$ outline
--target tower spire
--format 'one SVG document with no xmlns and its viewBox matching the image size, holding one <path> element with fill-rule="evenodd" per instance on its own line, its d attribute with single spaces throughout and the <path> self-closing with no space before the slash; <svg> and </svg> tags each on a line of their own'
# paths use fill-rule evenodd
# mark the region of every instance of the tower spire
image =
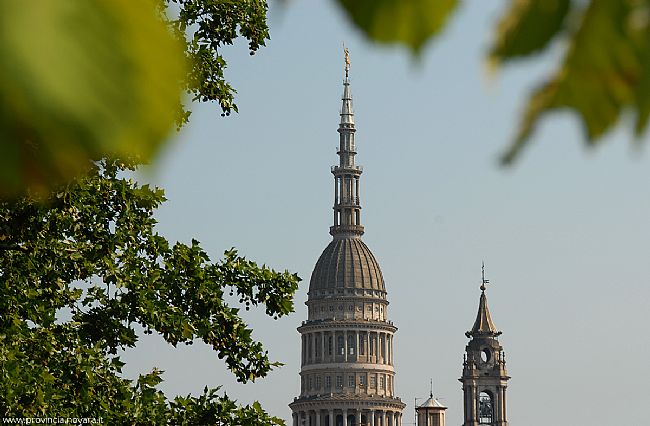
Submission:
<svg viewBox="0 0 650 426">
<path fill-rule="evenodd" d="M 333 226 L 330 227 L 330 234 L 336 237 L 361 236 L 364 231 L 360 216 L 361 210 L 359 192 L 360 188 L 359 183 L 362 168 L 355 164 L 356 149 L 355 144 L 355 126 L 349 78 L 350 61 L 348 48 L 344 47 L 345 63 L 345 77 L 343 85 L 342 105 L 340 115 L 340 121 L 338 129 L 339 137 L 339 145 L 337 153 L 339 157 L 339 164 L 330 168 L 335 180 L 334 215 Z"/>
<path fill-rule="evenodd" d="M 483 262 L 481 275 L 482 275 L 480 290 L 481 288 L 481 293 L 477 315 L 475 322 L 471 330 L 466 333 L 467 337 L 483 335 L 484 336 L 491 336 L 495 337 L 501 334 L 497 329 L 492 320 L 489 311 L 486 294 L 485 296 L 486 285 L 490 281 L 485 279 L 485 267 Z"/>
</svg>

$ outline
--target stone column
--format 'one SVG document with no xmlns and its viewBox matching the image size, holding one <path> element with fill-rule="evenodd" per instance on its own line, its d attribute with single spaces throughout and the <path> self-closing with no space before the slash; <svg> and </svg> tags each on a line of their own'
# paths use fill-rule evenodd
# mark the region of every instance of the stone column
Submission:
<svg viewBox="0 0 650 426">
<path fill-rule="evenodd" d="M 349 426 L 348 421 L 348 411 L 347 409 L 343 409 L 343 426 Z"/>
<path fill-rule="evenodd" d="M 366 362 L 370 362 L 371 360 L 371 333 L 370 331 L 366 331 L 364 340 L 365 339 L 367 345 L 366 348 Z"/>
<path fill-rule="evenodd" d="M 374 361 L 375 363 L 379 363 L 379 334 L 378 332 L 373 333 L 374 348 L 375 346 L 374 357 L 375 355 Z"/>
<path fill-rule="evenodd" d="M 309 333 L 306 335 L 307 341 L 307 358 L 306 360 L 308 365 L 313 359 L 313 340 L 312 335 L 313 334 Z"/>
<path fill-rule="evenodd" d="M 386 359 L 385 363 L 390 365 L 390 358 L 391 354 L 390 351 L 390 337 L 391 337 L 389 333 L 386 333 Z"/>
<path fill-rule="evenodd" d="M 358 175 L 355 179 L 356 187 L 355 196 L 356 194 L 356 200 L 355 200 L 358 205 L 359 201 L 359 179 Z"/>
<path fill-rule="evenodd" d="M 325 332 L 323 331 L 319 334 L 321 334 L 321 356 L 320 361 L 321 363 L 324 362 L 325 358 Z"/>
<path fill-rule="evenodd" d="M 371 426 L 376 426 L 375 423 L 375 410 L 370 410 L 369 413 L 369 420 L 368 425 Z"/>
<path fill-rule="evenodd" d="M 320 410 L 315 410 L 315 420 L 316 426 L 321 426 L 321 414 Z"/>
<path fill-rule="evenodd" d="M 293 426 L 299 426 L 298 423 L 298 414 L 295 412 L 293 412 L 292 415 L 293 422 Z"/>
<path fill-rule="evenodd" d="M 339 179 L 336 175 L 335 178 L 335 204 L 338 204 L 339 202 Z"/>
<path fill-rule="evenodd" d="M 387 426 L 387 411 L 384 410 L 382 416 L 382 426 Z"/>
<path fill-rule="evenodd" d="M 355 337 L 356 347 L 355 360 L 358 361 L 360 360 L 360 334 L 362 334 L 358 331 L 355 331 Z"/>
<path fill-rule="evenodd" d="M 329 425 L 327 426 L 335 426 L 334 410 L 330 409 L 329 412 L 329 419 L 328 421 Z"/>
<path fill-rule="evenodd" d="M 502 421 L 503 419 L 504 424 L 507 424 L 507 415 L 506 396 L 506 389 L 504 386 L 502 389 L 503 396 L 502 394 L 503 413 Z"/>
<path fill-rule="evenodd" d="M 347 362 L 348 360 L 348 333 L 346 329 L 343 334 L 344 344 L 344 361 Z"/>
<path fill-rule="evenodd" d="M 472 401 L 471 408 L 472 406 L 472 411 L 471 415 L 472 421 L 476 422 L 478 418 L 478 411 L 477 413 L 478 405 L 478 395 L 479 397 L 477 390 L 475 386 L 472 386 L 471 391 L 472 389 Z"/>
<path fill-rule="evenodd" d="M 492 396 L 491 400 L 493 408 L 493 421 L 498 424 L 500 424 L 501 418 L 502 420 L 501 411 L 501 391 L 498 387 Z"/>
<path fill-rule="evenodd" d="M 356 422 L 355 426 L 360 426 L 361 424 L 361 409 L 357 409 L 356 414 Z"/>
<path fill-rule="evenodd" d="M 347 179 L 348 189 L 348 195 L 350 199 L 351 204 L 352 203 L 353 191 L 353 179 L 352 175 L 348 175 Z"/>
<path fill-rule="evenodd" d="M 366 362 L 370 362 L 371 360 L 371 354 L 370 350 L 371 344 L 371 333 L 370 331 L 366 331 L 365 335 L 366 353 Z"/>
<path fill-rule="evenodd" d="M 381 356 L 380 337 L 380 332 L 376 332 L 375 334 L 375 338 L 376 344 L 375 342 L 376 350 L 376 354 L 375 363 L 380 363 Z"/>
</svg>

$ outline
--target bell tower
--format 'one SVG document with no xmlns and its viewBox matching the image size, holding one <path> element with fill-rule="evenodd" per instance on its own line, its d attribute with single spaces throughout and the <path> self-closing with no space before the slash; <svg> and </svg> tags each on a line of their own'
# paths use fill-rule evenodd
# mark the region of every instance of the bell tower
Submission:
<svg viewBox="0 0 650 426">
<path fill-rule="evenodd" d="M 507 373 L 505 355 L 503 349 L 496 338 L 502 333 L 497 330 L 491 318 L 485 293 L 489 281 L 485 279 L 484 264 L 482 270 L 481 294 L 477 316 L 471 331 L 466 332 L 466 336 L 470 339 L 465 349 L 462 377 L 458 380 L 462 383 L 464 395 L 464 421 L 463 426 L 477 426 L 481 425 L 502 426 L 508 426 L 506 411 L 506 394 L 507 382 L 510 378 Z"/>
</svg>

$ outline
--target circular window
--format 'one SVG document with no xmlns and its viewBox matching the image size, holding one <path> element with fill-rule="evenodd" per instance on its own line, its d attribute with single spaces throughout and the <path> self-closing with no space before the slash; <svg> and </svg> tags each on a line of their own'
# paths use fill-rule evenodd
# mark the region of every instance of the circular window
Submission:
<svg viewBox="0 0 650 426">
<path fill-rule="evenodd" d="M 489 348 L 484 348 L 481 352 L 481 359 L 483 362 L 487 362 L 490 361 L 491 357 L 491 353 Z"/>
</svg>

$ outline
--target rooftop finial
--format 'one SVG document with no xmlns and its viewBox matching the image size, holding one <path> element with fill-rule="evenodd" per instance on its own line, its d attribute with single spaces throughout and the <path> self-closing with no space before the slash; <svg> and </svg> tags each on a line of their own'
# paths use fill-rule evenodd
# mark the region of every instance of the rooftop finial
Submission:
<svg viewBox="0 0 650 426">
<path fill-rule="evenodd" d="M 484 262 L 482 262 L 482 282 L 480 288 L 483 292 L 486 290 L 486 286 L 485 285 L 489 283 L 489 280 L 486 280 L 485 277 L 485 273 Z"/>
<path fill-rule="evenodd" d="M 348 48 L 343 45 L 343 47 L 345 58 L 345 68 L 346 78 L 348 78 L 348 75 L 350 67 L 349 51 Z"/>
<path fill-rule="evenodd" d="M 433 392 L 432 388 L 433 390 L 432 377 L 430 380 L 430 398 L 433 398 Z"/>
</svg>

